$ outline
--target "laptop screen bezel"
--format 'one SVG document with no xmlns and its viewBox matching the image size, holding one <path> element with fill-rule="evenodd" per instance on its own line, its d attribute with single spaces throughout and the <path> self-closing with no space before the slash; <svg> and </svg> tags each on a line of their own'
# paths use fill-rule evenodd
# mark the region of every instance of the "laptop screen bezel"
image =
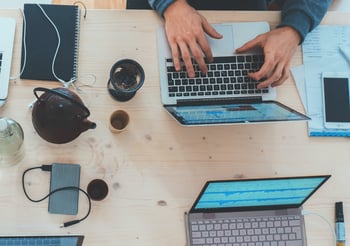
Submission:
<svg viewBox="0 0 350 246">
<path fill-rule="evenodd" d="M 237 101 L 233 99 L 234 100 L 219 100 L 215 102 L 215 100 L 210 100 L 210 103 L 205 103 L 204 101 L 196 102 L 192 101 L 188 103 L 173 105 L 163 105 L 170 115 L 180 124 L 184 126 L 196 126 L 219 125 L 230 125 L 234 124 L 259 123 L 277 122 L 298 121 L 302 121 L 309 120 L 309 117 L 293 109 L 277 101 L 271 100 L 265 101 L 261 101 L 258 103 L 265 103 L 274 104 L 294 114 L 300 118 L 294 119 L 277 119 L 246 121 L 239 120 L 235 121 L 227 122 L 212 122 L 190 123 L 186 122 L 183 118 L 177 115 L 175 107 L 197 106 L 212 105 L 238 104 L 236 105 L 242 104 L 246 105 L 252 103 L 256 103 L 256 101 L 242 103 L 241 99 Z"/>
<path fill-rule="evenodd" d="M 331 175 L 317 175 L 315 176 L 306 176 L 284 177 L 263 178 L 247 179 L 225 180 L 217 180 L 207 181 L 200 192 L 192 206 L 189 212 L 192 213 L 205 213 L 228 212 L 250 211 L 263 210 L 283 209 L 290 208 L 297 208 L 301 206 L 331 177 Z M 301 202 L 297 204 L 276 205 L 252 206 L 235 207 L 221 208 L 196 208 L 196 206 L 209 184 L 213 183 L 224 182 L 242 182 L 270 180 L 294 179 L 304 179 L 306 178 L 323 178 L 324 180 Z"/>
</svg>

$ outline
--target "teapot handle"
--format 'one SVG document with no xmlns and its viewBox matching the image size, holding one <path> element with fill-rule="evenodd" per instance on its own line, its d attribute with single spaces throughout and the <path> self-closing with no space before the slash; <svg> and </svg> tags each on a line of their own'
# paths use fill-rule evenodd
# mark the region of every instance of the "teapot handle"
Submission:
<svg viewBox="0 0 350 246">
<path fill-rule="evenodd" d="M 63 98 L 68 100 L 72 103 L 76 105 L 82 109 L 82 110 L 86 112 L 86 117 L 90 116 L 90 112 L 88 108 L 84 105 L 73 98 L 68 96 L 61 92 L 55 90 L 42 87 L 37 87 L 33 89 L 33 91 L 35 96 L 39 102 L 43 102 L 45 101 L 41 100 L 37 93 L 38 91 L 41 92 L 49 92 Z"/>
</svg>

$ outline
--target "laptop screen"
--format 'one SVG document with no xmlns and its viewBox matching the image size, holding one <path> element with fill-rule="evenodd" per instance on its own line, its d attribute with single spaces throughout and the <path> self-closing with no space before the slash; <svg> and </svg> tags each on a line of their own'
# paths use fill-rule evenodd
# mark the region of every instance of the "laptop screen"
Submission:
<svg viewBox="0 0 350 246">
<path fill-rule="evenodd" d="M 239 104 L 225 104 L 182 106 L 165 106 L 172 116 L 176 118 L 178 122 L 184 125 L 200 125 L 221 124 L 244 123 L 283 121 L 298 120 L 305 120 L 309 118 L 286 106 L 274 101 L 266 101 L 266 102 Z"/>
<path fill-rule="evenodd" d="M 209 209 L 225 209 L 230 208 L 230 212 L 234 208 L 238 211 L 247 210 L 247 208 L 256 209 L 280 208 L 295 207 L 299 207 L 331 176 L 311 176 L 309 177 L 296 177 L 280 178 L 258 179 L 223 181 L 211 181 L 207 182 L 200 195 L 197 199 L 192 209 L 193 212 L 197 212 L 194 210 L 205 211 Z"/>
<path fill-rule="evenodd" d="M 33 236 L 0 236 L 0 245 L 34 245 L 46 245 L 67 246 L 82 246 L 83 241 L 84 239 L 84 235 L 58 235 L 42 236 L 37 235 Z"/>
</svg>

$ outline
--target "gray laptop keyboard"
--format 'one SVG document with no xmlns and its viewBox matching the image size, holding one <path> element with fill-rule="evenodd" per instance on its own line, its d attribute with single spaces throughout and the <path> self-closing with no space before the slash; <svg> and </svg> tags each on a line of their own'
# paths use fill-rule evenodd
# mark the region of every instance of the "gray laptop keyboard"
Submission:
<svg viewBox="0 0 350 246">
<path fill-rule="evenodd" d="M 248 218 L 241 218 L 225 220 L 212 220 L 196 221 L 191 223 L 192 245 L 229 246 L 302 246 L 301 216 L 290 216 L 272 217 L 268 217 Z"/>
<path fill-rule="evenodd" d="M 182 97 L 205 96 L 244 95 L 260 95 L 263 93 L 268 93 L 268 89 L 258 90 L 256 85 L 260 82 L 249 78 L 248 74 L 259 70 L 264 62 L 264 55 L 237 55 L 226 57 L 214 57 L 214 61 L 208 64 L 208 74 L 202 74 L 199 69 L 197 64 L 193 61 L 195 72 L 195 78 L 189 78 L 184 65 L 181 71 L 176 71 L 171 58 L 166 60 L 168 82 L 168 91 L 169 97 Z"/>
</svg>

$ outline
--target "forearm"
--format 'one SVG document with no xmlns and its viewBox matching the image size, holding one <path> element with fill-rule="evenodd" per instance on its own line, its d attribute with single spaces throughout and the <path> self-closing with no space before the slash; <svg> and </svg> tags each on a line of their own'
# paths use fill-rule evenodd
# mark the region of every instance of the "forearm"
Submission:
<svg viewBox="0 0 350 246">
<path fill-rule="evenodd" d="M 285 26 L 289 26 L 294 28 L 299 34 L 301 38 L 301 43 L 305 38 L 305 36 L 317 26 L 321 21 L 327 11 L 330 4 L 332 0 L 299 0 L 297 1 L 293 0 L 285 0 L 283 5 L 282 12 L 282 20 L 279 27 Z"/>
<path fill-rule="evenodd" d="M 152 8 L 157 11 L 160 16 L 163 16 L 164 12 L 172 3 L 176 1 L 177 0 L 148 0 L 149 3 Z"/>
</svg>

